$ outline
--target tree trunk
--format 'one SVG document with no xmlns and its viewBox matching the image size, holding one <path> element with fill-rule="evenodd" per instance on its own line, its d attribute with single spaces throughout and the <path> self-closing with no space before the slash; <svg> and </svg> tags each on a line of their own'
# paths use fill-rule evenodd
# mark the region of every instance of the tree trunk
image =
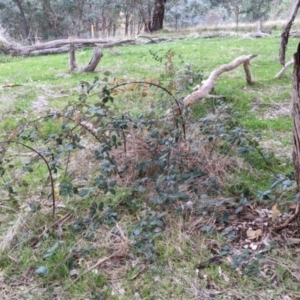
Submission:
<svg viewBox="0 0 300 300">
<path fill-rule="evenodd" d="M 262 21 L 263 23 L 262 19 L 259 19 L 258 22 L 258 26 L 257 30 L 258 32 L 262 32 L 263 28 Z"/>
<path fill-rule="evenodd" d="M 28 38 L 30 33 L 30 29 L 27 21 L 23 7 L 20 0 L 13 0 L 13 2 L 15 2 L 18 7 L 19 11 L 20 11 L 21 19 L 23 24 L 23 28 L 26 40 Z"/>
<path fill-rule="evenodd" d="M 103 54 L 100 48 L 99 47 L 95 47 L 94 49 L 93 56 L 89 63 L 88 64 L 83 70 L 83 72 L 93 72 L 96 68 L 100 60 L 103 56 Z"/>
<path fill-rule="evenodd" d="M 148 1 L 147 9 L 148 13 L 146 23 L 148 24 L 145 27 L 145 32 L 152 32 L 152 20 L 151 16 L 152 8 L 149 0 Z"/>
<path fill-rule="evenodd" d="M 163 25 L 164 17 L 165 6 L 166 0 L 156 0 L 153 14 L 152 25 L 152 31 L 155 31 L 163 29 Z"/>
<path fill-rule="evenodd" d="M 102 24 L 101 28 L 102 32 L 102 38 L 105 38 L 106 34 L 106 29 L 107 25 L 106 22 L 106 18 L 104 14 L 104 11 L 102 11 Z"/>
<path fill-rule="evenodd" d="M 239 12 L 240 14 L 238 6 L 235 10 L 235 18 L 236 26 L 236 30 L 238 30 L 239 20 Z"/>
<path fill-rule="evenodd" d="M 294 74 L 293 91 L 292 95 L 293 105 L 293 109 L 292 114 L 294 127 L 293 132 L 294 143 L 293 156 L 293 160 L 295 175 L 298 191 L 300 191 L 300 87 L 300 43 L 299 43 L 297 52 L 294 56 Z"/>
<path fill-rule="evenodd" d="M 280 63 L 283 65 L 285 65 L 285 57 L 286 47 L 288 43 L 289 35 L 291 27 L 296 17 L 298 10 L 300 6 L 300 0 L 295 0 L 297 1 L 293 1 L 293 5 L 289 20 L 286 26 L 281 35 L 281 42 L 279 54 Z"/>
<path fill-rule="evenodd" d="M 128 36 L 129 30 L 130 13 L 127 11 L 126 10 L 125 17 L 125 36 Z"/>
<path fill-rule="evenodd" d="M 117 32 L 117 27 L 116 23 L 113 23 L 113 37 L 115 37 Z"/>
</svg>

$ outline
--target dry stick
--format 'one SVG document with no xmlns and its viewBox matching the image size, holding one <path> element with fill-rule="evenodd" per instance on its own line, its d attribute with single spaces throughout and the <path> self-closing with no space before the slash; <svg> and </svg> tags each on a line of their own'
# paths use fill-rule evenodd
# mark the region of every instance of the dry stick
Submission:
<svg viewBox="0 0 300 300">
<path fill-rule="evenodd" d="M 216 83 L 217 79 L 222 73 L 230 71 L 238 67 L 239 65 L 244 64 L 244 70 L 245 68 L 247 83 L 250 80 L 252 84 L 250 70 L 248 66 L 244 63 L 249 64 L 250 60 L 256 57 L 258 55 L 244 55 L 237 58 L 231 62 L 223 65 L 217 68 L 210 74 L 209 78 L 201 83 L 197 90 L 185 97 L 183 101 L 186 106 L 191 105 L 195 103 L 199 100 L 207 98 L 220 98 L 220 96 L 209 95 Z"/>
<path fill-rule="evenodd" d="M 298 202 L 296 206 L 295 213 L 287 220 L 282 224 L 274 227 L 274 230 L 277 231 L 281 230 L 287 227 L 298 215 L 300 210 L 299 208 L 300 208 L 299 200 L 298 198 Z"/>
<path fill-rule="evenodd" d="M 115 251 L 115 252 L 111 254 L 111 255 L 98 260 L 98 261 L 87 270 L 79 276 L 74 280 L 73 281 L 67 288 L 67 289 L 69 288 L 80 279 L 80 278 L 88 273 L 105 262 L 115 257 L 118 257 L 123 256 L 122 252 L 120 251 Z M 124 233 L 121 229 L 117 223 L 116 226 L 118 229 L 123 240 L 127 239 L 126 238 Z"/>
<path fill-rule="evenodd" d="M 145 269 L 146 271 L 147 266 L 143 265 L 142 269 L 130 279 L 132 281 L 136 279 L 142 272 L 144 272 Z"/>
<path fill-rule="evenodd" d="M 55 194 L 54 179 L 52 173 L 51 167 L 50 167 L 49 163 L 42 153 L 32 147 L 27 145 L 27 144 L 21 142 L 10 140 L 6 141 L 0 142 L 0 144 L 5 144 L 10 145 L 8 144 L 13 143 L 19 145 L 20 145 L 30 150 L 35 153 L 43 160 L 47 167 L 50 179 L 51 185 L 52 200 L 53 210 L 53 217 L 55 217 Z"/>
<path fill-rule="evenodd" d="M 52 228 L 58 225 L 61 225 L 62 224 L 71 218 L 73 216 L 69 213 L 67 214 L 61 218 L 55 221 L 51 226 L 44 229 L 42 233 L 38 236 L 36 240 L 38 240 L 43 237 L 46 232 Z M 32 247 L 37 243 L 35 242 L 31 244 L 31 248 Z"/>
<path fill-rule="evenodd" d="M 154 39 L 148 36 L 140 35 L 139 35 L 135 38 L 146 38 L 150 40 L 151 42 L 156 43 L 157 43 Z"/>
<path fill-rule="evenodd" d="M 67 288 L 67 289 L 69 288 L 78 281 L 81 277 L 85 275 L 91 271 L 105 262 L 111 259 L 112 258 L 117 257 L 121 254 L 118 252 L 119 251 L 115 252 L 109 256 L 103 258 L 98 260 L 96 263 L 83 273 L 74 280 L 72 282 Z"/>
</svg>

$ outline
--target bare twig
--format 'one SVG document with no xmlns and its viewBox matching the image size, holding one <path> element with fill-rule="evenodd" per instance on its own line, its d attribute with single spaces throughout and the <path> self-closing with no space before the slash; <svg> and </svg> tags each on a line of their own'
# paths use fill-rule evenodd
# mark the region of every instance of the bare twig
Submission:
<svg viewBox="0 0 300 300">
<path fill-rule="evenodd" d="M 49 163 L 42 153 L 41 153 L 35 149 L 21 142 L 9 140 L 8 141 L 0 142 L 0 144 L 5 144 L 9 145 L 11 143 L 18 144 L 16 145 L 21 145 L 26 148 L 37 154 L 44 162 L 46 164 L 49 174 L 49 176 L 51 184 L 52 202 L 53 208 L 52 206 L 53 212 L 53 218 L 55 215 L 55 192 L 54 179 L 52 173 L 51 167 L 50 167 Z"/>
<path fill-rule="evenodd" d="M 144 273 L 144 269 L 145 271 L 147 267 L 146 265 L 143 265 L 141 269 L 141 270 L 138 271 L 137 274 L 134 275 L 130 280 L 132 281 L 136 279 L 143 271 Z"/>
<path fill-rule="evenodd" d="M 42 233 L 36 238 L 34 243 L 31 244 L 31 248 L 32 247 L 36 244 L 36 240 L 40 240 L 45 234 L 46 233 L 52 228 L 57 227 L 55 226 L 61 225 L 72 217 L 73 216 L 69 213 L 67 214 L 61 218 L 57 220 L 50 226 L 44 229 Z"/>
<path fill-rule="evenodd" d="M 117 251 L 115 252 L 109 256 L 103 257 L 105 258 L 100 259 L 93 265 L 89 268 L 83 273 L 74 280 L 72 282 L 67 288 L 67 289 L 71 287 L 74 284 L 83 276 L 90 272 L 94 269 L 96 268 L 107 261 L 115 257 L 119 257 L 120 255 L 121 254 Z"/>
</svg>

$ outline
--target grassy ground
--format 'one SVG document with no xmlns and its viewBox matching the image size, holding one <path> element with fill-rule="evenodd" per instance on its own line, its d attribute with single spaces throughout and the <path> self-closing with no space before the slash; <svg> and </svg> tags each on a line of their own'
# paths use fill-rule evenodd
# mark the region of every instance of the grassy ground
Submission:
<svg viewBox="0 0 300 300">
<path fill-rule="evenodd" d="M 2 140 L 6 140 L 12 133 L 18 123 L 61 109 L 70 101 L 76 100 L 80 91 L 80 81 L 92 82 L 96 74 L 102 80 L 109 70 L 109 81 L 124 82 L 134 80 L 156 81 L 169 88 L 170 73 L 179 74 L 188 64 L 191 68 L 207 77 L 213 69 L 243 54 L 258 54 L 250 65 L 255 84 L 247 86 L 242 67 L 220 76 L 213 94 L 224 95 L 224 103 L 231 107 L 240 126 L 246 128 L 250 136 L 260 131 L 262 148 L 271 154 L 267 164 L 257 152 L 250 155 L 223 178 L 222 191 L 216 198 L 220 201 L 224 198 L 230 199 L 219 208 L 207 206 L 207 214 L 198 214 L 196 210 L 185 210 L 179 215 L 159 205 L 157 213 L 167 210 L 167 214 L 162 218 L 164 225 L 162 231 L 158 226 L 143 236 L 139 243 L 146 247 L 140 248 L 131 235 L 135 236 L 140 227 L 131 224 L 150 224 L 148 213 L 156 208 L 142 196 L 136 196 L 130 186 L 117 188 L 116 195 L 97 196 L 110 209 L 111 217 L 95 230 L 92 237 L 88 237 L 88 229 L 76 233 L 75 226 L 80 218 L 85 219 L 95 198 L 62 197 L 58 202 L 56 219 L 52 220 L 50 198 L 44 193 L 47 170 L 42 164 L 33 172 L 23 177 L 24 185 L 19 187 L 19 195 L 15 197 L 8 196 L 4 183 L 1 191 L 0 210 L 0 273 L 1 299 L 284 299 L 300 299 L 299 287 L 299 238 L 296 227 L 292 227 L 282 233 L 273 232 L 270 219 L 274 216 L 274 203 L 278 204 L 280 211 L 289 215 L 288 209 L 292 209 L 295 186 L 269 192 L 274 174 L 286 176 L 292 172 L 291 156 L 292 148 L 292 123 L 290 115 L 292 80 L 292 70 L 288 70 L 281 79 L 274 79 L 275 74 L 282 68 L 277 60 L 280 40 L 273 35 L 267 38 L 259 39 L 236 37 L 205 39 L 197 38 L 174 42 L 121 47 L 105 50 L 97 74 L 68 73 L 68 54 L 50 56 L 22 58 L 0 57 L 0 103 Z M 117 97 L 116 108 L 128 111 L 145 112 L 153 106 L 153 93 L 140 99 Z M 191 124 L 220 107 L 212 101 L 204 100 L 192 108 Z M 91 49 L 82 49 L 76 52 L 78 65 L 85 66 L 91 55 Z M 252 205 L 243 207 L 243 214 L 238 215 L 229 203 L 250 200 Z M 95 170 L 80 155 L 73 164 L 81 169 Z M 291 38 L 286 58 L 291 58 L 297 46 L 298 41 Z M 43 125 L 44 134 L 55 132 L 57 124 L 51 122 Z M 23 150 L 15 147 L 8 156 L 12 160 Z M 28 206 L 32 203 L 40 203 L 42 209 L 36 212 Z M 173 54 L 171 66 L 164 56 L 170 49 Z M 162 58 L 162 62 L 153 59 L 153 53 Z M 257 228 L 263 228 L 263 233 L 257 232 Z M 251 230 L 256 232 L 257 236 L 251 236 Z M 229 236 L 235 230 L 237 235 Z"/>
</svg>

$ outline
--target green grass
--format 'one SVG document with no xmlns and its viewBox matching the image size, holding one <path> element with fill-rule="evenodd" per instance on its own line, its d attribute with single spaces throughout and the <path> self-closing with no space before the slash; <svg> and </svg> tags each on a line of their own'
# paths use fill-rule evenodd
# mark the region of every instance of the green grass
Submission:
<svg viewBox="0 0 300 300">
<path fill-rule="evenodd" d="M 172 207 L 157 206 L 158 213 L 168 211 L 164 219 L 165 226 L 158 236 L 149 241 L 146 233 L 140 241 L 133 243 L 135 225 L 141 222 L 147 227 L 147 213 L 156 207 L 148 201 L 147 192 L 138 194 L 129 186 L 117 188 L 116 195 L 98 195 L 85 198 L 63 196 L 57 202 L 56 220 L 70 213 L 70 218 L 52 227 L 51 205 L 52 200 L 49 195 L 48 172 L 42 160 L 34 171 L 22 177 L 31 187 L 19 186 L 19 195 L 10 195 L 1 190 L 0 210 L 0 246 L 5 243 L 10 246 L 0 254 L 0 279 L 4 278 L 3 293 L 8 296 L 2 299 L 20 299 L 22 293 L 29 299 L 53 299 L 57 296 L 63 299 L 211 299 L 212 294 L 217 299 L 282 299 L 287 294 L 293 299 L 299 296 L 299 285 L 295 281 L 294 249 L 277 245 L 278 252 L 267 252 L 264 263 L 266 278 L 245 275 L 244 270 L 230 269 L 230 261 L 235 253 L 223 258 L 221 265 L 210 264 L 197 274 L 195 266 L 221 253 L 226 245 L 234 245 L 236 251 L 242 249 L 246 239 L 245 233 L 248 228 L 255 225 L 246 221 L 243 226 L 231 209 L 229 218 L 234 218 L 235 224 L 245 227 L 238 232 L 240 244 L 236 244 L 221 233 L 227 226 L 226 222 L 217 224 L 218 230 L 212 233 L 205 233 L 204 227 L 216 222 L 213 213 L 208 206 L 206 218 L 187 208 L 180 210 L 186 204 L 182 201 Z M 270 190 L 272 174 L 290 174 L 293 169 L 290 159 L 292 148 L 292 120 L 285 109 L 291 100 L 292 80 L 292 68 L 280 79 L 273 78 L 281 68 L 278 59 L 279 39 L 273 36 L 262 39 L 252 39 L 240 37 L 231 37 L 204 39 L 199 38 L 166 43 L 135 46 L 126 46 L 103 50 L 104 56 L 95 73 L 68 72 L 68 54 L 22 58 L 18 57 L 0 57 L 0 99 L 2 140 L 6 140 L 20 122 L 42 117 L 48 109 L 54 112 L 65 107 L 68 102 L 77 100 L 81 81 L 92 82 L 97 75 L 104 86 L 105 72 L 109 71 L 108 88 L 113 80 L 120 82 L 136 80 L 157 80 L 163 87 L 169 87 L 170 78 L 166 73 L 165 59 L 162 63 L 153 59 L 150 52 L 164 55 L 170 48 L 174 53 L 173 61 L 176 73 L 188 64 L 195 70 L 204 74 L 204 79 L 217 67 L 245 54 L 258 54 L 250 66 L 254 81 L 254 85 L 247 85 L 242 67 L 221 75 L 213 91 L 217 95 L 224 95 L 223 104 L 231 106 L 238 124 L 247 129 L 249 135 L 261 132 L 260 149 L 270 155 L 264 160 L 258 150 L 246 156 L 240 165 L 232 165 L 232 172 L 222 183 L 222 191 L 218 194 L 210 193 L 215 202 L 226 197 L 236 203 L 246 195 L 253 205 L 239 215 L 241 220 L 257 208 L 271 209 L 272 205 L 280 199 L 285 203 L 290 204 L 296 191 L 294 187 L 274 192 L 275 200 L 259 201 L 258 192 Z M 148 111 L 163 100 L 168 104 L 171 100 L 164 94 L 152 87 L 147 89 L 147 96 L 141 88 L 135 93 L 123 90 L 117 95 L 111 109 L 122 112 L 129 111 L 135 115 Z M 85 222 L 94 201 L 101 202 L 116 215 L 117 223 L 107 219 L 93 231 L 94 237 L 90 239 L 91 225 L 76 232 L 74 225 L 80 218 Z M 83 179 L 76 177 L 85 167 L 94 174 L 85 174 L 94 178 L 100 161 L 89 160 L 91 153 L 84 157 L 80 151 L 61 178 L 54 173 L 55 180 L 77 178 L 80 185 Z M 206 99 L 192 107 L 192 123 L 209 114 L 218 114 L 220 107 L 218 101 Z M 29 144 L 40 148 L 48 135 L 60 133 L 61 119 L 38 123 L 42 141 L 40 145 Z M 77 51 L 76 56 L 79 69 L 88 62 L 92 54 L 91 49 L 85 48 Z M 40 111 L 32 109 L 34 102 L 46 100 L 49 108 Z M 291 39 L 288 46 L 287 59 L 296 51 L 297 39 Z M 44 276 L 35 275 L 35 270 L 41 266 L 47 266 L 50 272 Z M 4 182 L 17 180 L 12 171 L 1 175 Z M 60 245 L 50 258 L 43 257 L 57 241 Z M 92 268 L 94 263 L 116 252 L 120 254 Z M 42 207 L 37 212 L 29 212 L 29 203 Z M 151 262 L 147 257 L 152 246 L 157 250 Z M 223 204 L 218 215 L 226 217 L 224 211 L 231 205 Z M 23 149 L 13 150 L 10 144 L 10 159 Z M 273 276 L 268 274 L 275 274 L 276 286 L 269 288 Z M 89 97 L 86 102 L 93 103 L 98 101 L 98 97 Z M 95 143 L 86 137 L 92 153 Z M 281 210 L 288 210 L 282 203 Z M 8 208 L 15 210 L 8 215 Z M 21 166 L 22 158 L 15 167 Z M 120 178 L 120 183 L 128 178 Z"/>
</svg>

